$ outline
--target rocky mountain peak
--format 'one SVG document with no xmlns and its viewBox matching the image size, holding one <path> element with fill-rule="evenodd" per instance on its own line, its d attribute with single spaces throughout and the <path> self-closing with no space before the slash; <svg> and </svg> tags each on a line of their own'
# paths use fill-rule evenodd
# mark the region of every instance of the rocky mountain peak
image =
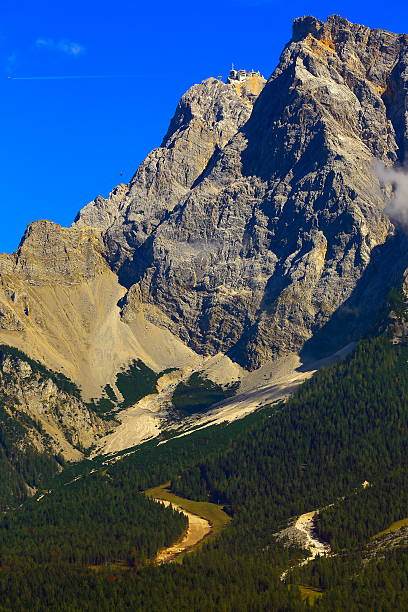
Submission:
<svg viewBox="0 0 408 612">
<path fill-rule="evenodd" d="M 191 88 L 182 96 L 160 147 L 152 151 L 138 169 L 128 186 L 113 191 L 107 199 L 97 198 L 78 213 L 74 227 L 96 226 L 106 230 L 105 236 L 115 268 L 119 268 L 146 239 L 195 184 L 206 170 L 214 155 L 225 146 L 237 131 L 248 119 L 256 96 L 253 92 L 262 90 L 263 82 L 251 83 L 245 88 L 239 88 L 215 78 L 209 78 Z"/>
<path fill-rule="evenodd" d="M 352 23 L 337 15 L 329 16 L 326 22 L 322 22 L 312 17 L 307 17 L 296 19 L 293 25 L 293 34 L 292 41 L 297 42 L 303 42 L 316 53 L 323 57 L 324 47 L 331 55 L 336 56 L 351 70 L 358 73 L 379 86 L 384 86 L 386 81 L 404 49 L 406 45 L 406 37 L 380 29 L 371 29 L 365 26 Z"/>
<path fill-rule="evenodd" d="M 358 302 L 371 293 L 375 304 L 380 305 L 389 286 L 400 278 L 404 259 L 399 258 L 381 284 L 373 281 L 371 270 L 387 260 L 398 241 L 391 224 L 382 211 L 389 195 L 373 171 L 374 158 L 391 165 L 404 159 L 407 139 L 407 36 L 354 24 L 334 14 L 324 22 L 310 16 L 294 20 L 293 34 L 267 84 L 260 84 L 256 102 L 237 83 L 208 79 L 190 89 L 180 101 L 161 146 L 146 157 L 128 186 L 117 188 L 106 200 L 99 198 L 79 212 L 75 227 L 94 226 L 102 229 L 109 262 L 131 292 L 132 300 L 125 298 L 126 312 L 137 303 L 154 306 L 158 323 L 167 327 L 198 353 L 224 352 L 251 369 L 288 350 L 298 350 L 312 337 L 335 321 L 334 345 L 358 337 L 376 315 L 374 305 L 371 314 L 362 319 Z"/>
<path fill-rule="evenodd" d="M 300 44 L 303 52 L 314 56 L 329 69 L 332 79 L 345 83 L 363 105 L 368 101 L 375 109 L 381 109 L 384 104 L 387 117 L 393 126 L 397 149 L 395 156 L 389 156 L 390 161 L 404 161 L 407 138 L 407 115 L 404 103 L 405 90 L 407 86 L 408 36 L 404 34 L 398 34 L 379 29 L 371 29 L 365 26 L 352 23 L 337 15 L 332 15 L 324 23 L 312 17 L 303 17 L 294 21 L 292 42 Z M 309 57 L 309 65 L 312 71 L 316 69 L 317 62 Z M 298 53 L 300 49 L 295 44 L 295 48 Z M 377 158 L 379 152 L 375 151 Z"/>
<path fill-rule="evenodd" d="M 252 111 L 236 86 L 211 78 L 193 87 L 182 97 L 161 147 L 150 154 L 137 171 L 119 205 L 112 197 L 105 202 L 115 220 L 103 233 L 112 266 L 120 272 L 123 283 L 137 288 L 132 294 L 162 310 L 171 330 L 198 352 L 210 353 L 221 351 L 253 368 L 282 352 L 300 348 L 310 336 L 340 312 L 353 295 L 370 266 L 373 254 L 393 235 L 391 223 L 381 212 L 387 197 L 372 167 L 375 157 L 390 165 L 403 158 L 407 136 L 406 81 L 407 38 L 403 36 L 351 23 L 335 14 L 325 22 L 309 16 L 295 20 L 292 39 L 285 48 L 275 71 L 260 92 Z M 81 211 L 77 226 L 92 218 L 94 224 L 104 228 L 106 214 L 94 215 L 102 206 L 98 200 Z M 344 341 L 361 332 L 361 321 L 354 320 Z"/>
</svg>

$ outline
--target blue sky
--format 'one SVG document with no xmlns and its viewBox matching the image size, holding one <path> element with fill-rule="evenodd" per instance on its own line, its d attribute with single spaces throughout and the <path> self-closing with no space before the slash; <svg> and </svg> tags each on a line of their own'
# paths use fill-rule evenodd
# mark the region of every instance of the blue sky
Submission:
<svg viewBox="0 0 408 612">
<path fill-rule="evenodd" d="M 106 196 L 117 183 L 129 180 L 140 162 L 149 151 L 160 143 L 180 96 L 193 84 L 210 76 L 227 75 L 232 61 L 238 67 L 259 69 L 267 77 L 273 72 L 284 44 L 290 39 L 292 20 L 308 13 L 324 20 L 329 14 L 338 13 L 352 21 L 399 32 L 408 32 L 408 9 L 400 3 L 342 1 L 276 2 L 272 0 L 234 0 L 198 2 L 156 2 L 85 0 L 0 0 L 0 113 L 1 121 L 0 168 L 2 219 L 0 226 L 0 252 L 10 252 L 16 248 L 28 222 L 45 217 L 66 226 L 70 224 L 78 209 L 99 194 Z M 7 76 L 67 76 L 72 75 L 126 75 L 126 78 L 37 80 L 9 80 Z"/>
</svg>

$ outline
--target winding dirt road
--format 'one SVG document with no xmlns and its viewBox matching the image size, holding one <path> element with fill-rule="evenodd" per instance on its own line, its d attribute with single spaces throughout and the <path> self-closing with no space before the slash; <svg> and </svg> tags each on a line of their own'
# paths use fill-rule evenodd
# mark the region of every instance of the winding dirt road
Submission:
<svg viewBox="0 0 408 612">
<path fill-rule="evenodd" d="M 211 532 L 212 527 L 209 521 L 185 510 L 179 506 L 167 500 L 152 498 L 157 502 L 167 506 L 171 505 L 174 509 L 178 510 L 187 516 L 188 520 L 188 528 L 186 532 L 178 542 L 158 552 L 156 558 L 156 562 L 159 564 L 170 562 L 174 560 L 179 555 L 192 547 L 198 543 Z"/>
</svg>

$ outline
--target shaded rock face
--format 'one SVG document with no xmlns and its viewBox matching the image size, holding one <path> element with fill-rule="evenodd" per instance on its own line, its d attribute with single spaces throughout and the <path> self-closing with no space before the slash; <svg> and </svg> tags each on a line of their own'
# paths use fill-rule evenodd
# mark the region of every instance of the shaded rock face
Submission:
<svg viewBox="0 0 408 612">
<path fill-rule="evenodd" d="M 168 327 L 193 349 L 206 355 L 222 351 L 251 369 L 283 353 L 301 348 L 313 334 L 320 333 L 322 345 L 346 343 L 364 333 L 373 322 L 389 288 L 399 280 L 408 264 L 404 239 L 381 212 L 390 194 L 379 182 L 372 169 L 374 157 L 389 165 L 404 160 L 408 135 L 408 37 L 350 23 L 335 15 L 324 23 L 310 16 L 295 20 L 292 39 L 284 49 L 278 66 L 252 106 L 234 87 L 211 78 L 189 90 L 182 99 L 161 147 L 151 153 L 128 186 L 86 206 L 78 215 L 75 227 L 91 225 L 102 229 L 110 263 L 129 288 L 127 304 L 149 303 L 158 307 L 157 322 Z"/>
</svg>

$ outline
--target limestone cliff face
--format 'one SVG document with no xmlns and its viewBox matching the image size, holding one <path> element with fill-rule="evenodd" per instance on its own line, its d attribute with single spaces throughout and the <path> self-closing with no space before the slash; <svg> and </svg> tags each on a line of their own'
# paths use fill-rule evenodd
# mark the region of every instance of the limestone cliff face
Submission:
<svg viewBox="0 0 408 612">
<path fill-rule="evenodd" d="M 147 303 L 159 308 L 158 320 L 195 350 L 208 355 L 221 350 L 252 369 L 283 352 L 300 349 L 310 337 L 321 329 L 344 343 L 364 332 L 375 318 L 375 310 L 407 264 L 404 243 L 382 211 L 388 195 L 371 169 L 374 158 L 391 165 L 403 159 L 407 143 L 407 83 L 408 37 L 353 24 L 334 15 L 324 23 L 310 16 L 295 20 L 292 39 L 284 49 L 278 66 L 250 110 L 234 87 L 212 79 L 192 88 L 181 101 L 162 147 L 152 153 L 140 167 L 122 199 L 91 203 L 80 213 L 76 227 L 88 224 L 103 228 L 111 264 L 129 287 L 129 303 Z"/>
<path fill-rule="evenodd" d="M 181 99 L 161 147 L 152 151 L 138 169 L 128 186 L 121 185 L 114 190 L 107 199 L 99 198 L 87 205 L 77 216 L 75 227 L 95 226 L 105 230 L 105 239 L 110 252 L 110 260 L 116 270 L 131 260 L 134 252 L 164 220 L 200 178 L 214 155 L 225 146 L 250 116 L 253 101 L 256 97 L 251 91 L 260 91 L 264 84 L 264 79 L 252 79 L 257 83 L 250 83 L 247 88 L 236 89 L 233 84 L 226 84 L 217 79 L 211 78 L 198 85 L 194 85 Z M 132 270 L 128 282 L 132 282 Z"/>
<path fill-rule="evenodd" d="M 12 273 L 22 278 L 28 283 L 38 285 L 56 282 L 59 284 L 74 285 L 93 278 L 105 271 L 106 267 L 102 254 L 105 250 L 99 229 L 87 228 L 77 231 L 67 228 L 62 228 L 54 223 L 44 220 L 29 224 L 14 258 Z M 3 263 L 0 259 L 0 274 L 3 270 Z"/>
<path fill-rule="evenodd" d="M 103 256 L 104 246 L 99 229 L 86 229 L 76 230 L 63 228 L 49 221 L 39 221 L 29 225 L 17 251 L 13 255 L 0 255 L 0 343 L 17 347 L 52 369 L 61 371 L 82 386 L 83 381 L 93 377 L 88 373 L 92 368 L 92 340 L 97 343 L 97 332 L 100 322 L 101 310 L 104 321 L 112 308 L 118 310 L 117 303 L 123 292 Z"/>
<path fill-rule="evenodd" d="M 145 312 L 151 306 L 138 304 L 127 317 L 121 315 L 120 303 L 126 291 L 107 262 L 108 254 L 99 229 L 91 228 L 69 229 L 48 221 L 40 221 L 29 225 L 17 251 L 9 255 L 0 255 L 0 344 L 16 347 L 51 370 L 61 372 L 77 384 L 86 400 L 99 397 L 104 386 L 108 383 L 115 386 L 116 374 L 134 359 L 138 358 L 158 372 L 169 367 L 182 367 L 196 358 L 195 354 L 168 331 L 154 326 L 146 319 Z"/>
<path fill-rule="evenodd" d="M 408 144 L 408 37 L 350 23 L 335 15 L 324 23 L 310 16 L 295 20 L 292 37 L 268 83 L 256 75 L 242 83 L 208 79 L 190 89 L 181 99 L 161 146 L 145 159 L 128 185 L 119 185 L 106 199 L 99 197 L 80 211 L 72 228 L 63 228 L 46 220 L 30 224 L 16 253 L 0 256 L 0 344 L 16 347 L 51 370 L 61 372 L 79 385 L 83 398 L 99 397 L 108 383 L 120 399 L 115 375 L 136 358 L 158 373 L 169 368 L 191 372 L 208 366 L 206 355 L 216 355 L 224 385 L 244 372 L 224 355 L 252 370 L 283 354 L 309 350 L 322 356 L 365 334 L 378 320 L 385 321 L 383 308 L 392 287 L 402 285 L 407 295 L 408 237 L 382 213 L 391 196 L 391 187 L 381 184 L 372 167 L 375 159 L 394 166 L 405 161 Z M 33 362 L 8 354 L 0 359 L 1 423 L 17 423 L 25 430 L 17 443 L 45 453 L 77 459 L 107 428 L 79 397 L 59 387 L 55 377 L 33 367 Z M 406 334 L 406 324 L 396 312 L 396 336 Z"/>
</svg>

